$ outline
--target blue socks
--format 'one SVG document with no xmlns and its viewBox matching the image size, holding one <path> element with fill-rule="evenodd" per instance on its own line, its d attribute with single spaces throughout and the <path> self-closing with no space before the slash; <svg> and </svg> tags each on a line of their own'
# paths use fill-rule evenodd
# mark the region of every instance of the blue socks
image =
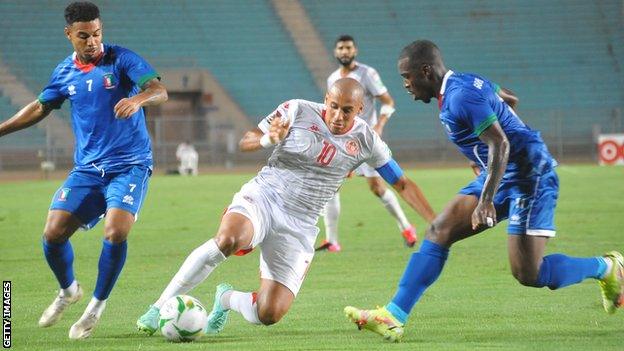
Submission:
<svg viewBox="0 0 624 351">
<path fill-rule="evenodd" d="M 399 284 L 398 290 L 391 302 L 386 307 L 401 323 L 405 323 L 408 315 L 417 301 L 428 287 L 435 282 L 440 275 L 449 253 L 449 249 L 428 240 L 424 240 L 420 248 L 419 252 L 413 253 L 410 259 Z"/>
<path fill-rule="evenodd" d="M 538 288 L 546 286 L 552 290 L 578 283 L 587 278 L 601 279 L 607 269 L 607 265 L 601 257 L 580 258 L 572 257 L 561 254 L 553 254 L 544 257 L 539 272 L 537 283 Z"/>
<path fill-rule="evenodd" d="M 65 289 L 71 285 L 75 279 L 74 276 L 73 267 L 74 253 L 71 244 L 68 240 L 62 243 L 55 243 L 47 242 L 45 238 L 42 241 L 44 254 L 49 266 L 55 275 L 59 284 L 61 289 Z"/>
<path fill-rule="evenodd" d="M 104 240 L 98 266 L 98 275 L 95 290 L 93 296 L 101 301 L 107 299 L 124 265 L 127 251 L 127 240 L 117 244 Z"/>
</svg>

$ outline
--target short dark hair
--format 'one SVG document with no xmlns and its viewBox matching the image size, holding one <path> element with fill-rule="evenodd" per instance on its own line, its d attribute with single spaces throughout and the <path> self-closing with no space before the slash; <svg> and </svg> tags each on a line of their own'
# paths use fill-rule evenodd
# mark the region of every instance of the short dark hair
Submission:
<svg viewBox="0 0 624 351">
<path fill-rule="evenodd" d="M 85 0 L 80 2 L 72 2 L 65 8 L 64 15 L 67 25 L 71 25 L 75 22 L 89 22 L 94 20 L 100 18 L 99 8 L 94 4 Z"/>
<path fill-rule="evenodd" d="M 411 66 L 412 66 L 424 63 L 429 64 L 435 64 L 438 60 L 442 61 L 442 56 L 440 51 L 436 44 L 431 41 L 427 40 L 418 40 L 411 43 L 403 48 L 400 54 L 399 59 L 405 58 L 405 57 L 409 58 Z"/>
<path fill-rule="evenodd" d="M 350 41 L 354 43 L 355 46 L 356 44 L 356 43 L 354 39 L 351 35 L 345 34 L 338 36 L 337 39 L 336 39 L 334 44 L 335 46 L 338 42 L 349 41 Z"/>
</svg>

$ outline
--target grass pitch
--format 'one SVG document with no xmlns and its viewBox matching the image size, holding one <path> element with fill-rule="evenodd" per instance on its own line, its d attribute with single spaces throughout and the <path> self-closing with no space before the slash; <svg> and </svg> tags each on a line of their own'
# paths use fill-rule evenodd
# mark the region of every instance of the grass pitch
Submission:
<svg viewBox="0 0 624 351">
<path fill-rule="evenodd" d="M 187 344 L 171 344 L 158 334 L 148 338 L 135 330 L 135 321 L 157 297 L 189 253 L 214 234 L 223 208 L 229 204 L 232 196 L 253 174 L 233 175 L 208 175 L 192 178 L 157 176 L 151 180 L 149 192 L 139 220 L 130 235 L 128 259 L 97 330 L 90 339 L 77 342 L 68 340 L 68 329 L 81 314 L 94 288 L 102 235 L 102 223 L 91 231 L 76 233 L 72 240 L 75 252 L 75 273 L 85 290 L 86 298 L 71 308 L 57 325 L 43 330 L 36 325 L 41 312 L 54 298 L 57 286 L 41 252 L 41 235 L 50 198 L 61 181 L 46 181 L 0 184 L 0 265 L 2 280 L 12 280 L 12 340 L 14 349 L 31 350 L 364 350 L 382 349 L 403 350 L 465 350 L 472 349 L 533 350 L 621 350 L 624 310 L 610 317 L 602 310 L 597 283 L 590 281 L 557 291 L 521 287 L 510 275 L 506 251 L 506 222 L 491 230 L 454 246 L 442 276 L 426 293 L 413 311 L 402 344 L 388 344 L 372 333 L 359 331 L 343 316 L 342 309 L 347 304 L 369 308 L 384 304 L 390 299 L 412 250 L 405 248 L 393 220 L 368 190 L 363 179 L 351 179 L 343 186 L 340 234 L 343 253 L 317 253 L 301 292 L 287 315 L 279 324 L 269 327 L 248 325 L 240 315 L 234 313 L 222 334 Z M 558 236 L 549 243 L 548 253 L 560 252 L 580 256 L 598 255 L 613 249 L 623 250 L 624 169 L 592 166 L 562 166 L 557 169 L 562 183 L 556 219 Z M 245 291 L 258 287 L 258 253 L 232 258 L 225 262 L 201 285 L 190 293 L 210 308 L 215 286 L 224 280 Z M 472 177 L 469 169 L 410 170 L 407 174 L 419 184 L 437 211 Z M 409 218 L 423 231 L 425 222 L 404 205 Z"/>
</svg>

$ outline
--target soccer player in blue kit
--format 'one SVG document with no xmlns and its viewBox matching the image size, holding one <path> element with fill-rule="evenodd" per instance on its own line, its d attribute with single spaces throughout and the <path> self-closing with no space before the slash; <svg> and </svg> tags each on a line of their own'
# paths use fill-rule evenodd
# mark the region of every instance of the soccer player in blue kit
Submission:
<svg viewBox="0 0 624 351">
<path fill-rule="evenodd" d="M 102 44 L 102 24 L 97 6 L 89 2 L 73 2 L 65 8 L 65 33 L 75 51 L 56 67 L 48 84 L 38 98 L 0 125 L 0 136 L 28 127 L 42 120 L 54 109 L 58 109 L 67 98 L 71 103 L 72 124 L 75 137 L 74 167 L 64 183 L 53 196 L 43 234 L 43 249 L 45 257 L 61 288 L 53 303 L 44 311 L 39 321 L 40 327 L 48 327 L 59 321 L 66 308 L 80 299 L 84 292 L 73 275 L 73 250 L 69 239 L 78 228 L 91 229 L 105 214 L 104 239 L 98 266 L 98 275 L 93 297 L 79 320 L 70 327 L 69 335 L 70 339 L 82 339 L 90 336 L 105 307 L 107 299 L 124 265 L 127 249 L 126 239 L 144 200 L 152 166 L 151 145 L 142 106 L 161 104 L 167 100 L 167 92 L 154 69 L 143 59 L 132 51 L 118 46 Z"/>
<path fill-rule="evenodd" d="M 513 275 L 523 286 L 558 289 L 592 278 L 598 280 L 601 289 L 604 309 L 612 314 L 623 303 L 624 259 L 619 252 L 613 251 L 598 257 L 580 258 L 559 254 L 544 255 L 547 240 L 555 236 L 554 215 L 558 193 L 558 179 L 555 171 L 556 163 L 539 134 L 523 123 L 512 108 L 519 101 L 510 91 L 500 88 L 483 77 L 472 74 L 454 72 L 445 67 L 440 50 L 434 43 L 420 39 L 403 48 L 398 61 L 398 68 L 407 90 L 415 99 L 428 103 L 436 97 L 440 108 L 440 120 L 449 138 L 466 157 L 480 166 L 481 171 L 474 181 L 464 187 L 437 217 L 429 228 L 420 249 L 411 256 L 393 299 L 386 306 L 373 310 L 363 310 L 349 306 L 345 308 L 346 315 L 361 328 L 367 329 L 382 335 L 386 340 L 399 341 L 403 335 L 403 327 L 413 307 L 423 293 L 440 276 L 452 244 L 496 225 L 499 221 L 509 218 L 508 231 L 508 254 Z"/>
</svg>

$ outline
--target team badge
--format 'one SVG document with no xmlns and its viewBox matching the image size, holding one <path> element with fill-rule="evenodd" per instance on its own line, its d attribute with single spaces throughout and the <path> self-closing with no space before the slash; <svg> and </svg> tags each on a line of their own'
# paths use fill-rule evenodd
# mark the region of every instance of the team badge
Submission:
<svg viewBox="0 0 624 351">
<path fill-rule="evenodd" d="M 111 73 L 107 73 L 103 75 L 103 77 L 104 87 L 107 89 L 112 89 L 116 87 L 116 83 L 115 76 Z"/>
<path fill-rule="evenodd" d="M 310 131 L 317 132 L 317 133 L 320 132 L 320 128 L 316 125 L 314 124 L 312 125 L 308 128 Z"/>
<path fill-rule="evenodd" d="M 346 152 L 350 155 L 352 156 L 356 156 L 359 152 L 359 145 L 357 141 L 358 140 L 352 139 L 345 143 Z"/>
<path fill-rule="evenodd" d="M 64 188 L 60 189 L 60 192 L 57 200 L 60 201 L 66 201 L 68 197 L 69 193 L 71 189 L 69 188 Z"/>
</svg>

